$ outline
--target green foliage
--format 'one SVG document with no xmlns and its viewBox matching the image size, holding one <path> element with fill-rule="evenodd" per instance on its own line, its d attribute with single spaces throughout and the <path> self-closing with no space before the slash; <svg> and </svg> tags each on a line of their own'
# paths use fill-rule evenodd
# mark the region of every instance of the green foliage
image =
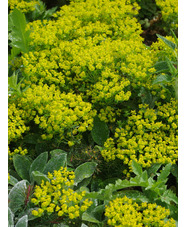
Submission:
<svg viewBox="0 0 186 227">
<path fill-rule="evenodd" d="M 25 202 L 25 198 L 28 182 L 27 180 L 24 180 L 20 181 L 14 185 L 14 187 L 10 190 L 8 198 L 9 200 L 9 207 L 13 213 L 17 212 L 18 210 L 24 206 Z"/>
<path fill-rule="evenodd" d="M 153 80 L 152 85 L 157 85 L 157 84 L 161 86 L 170 92 L 172 97 L 176 97 L 174 98 L 178 99 L 178 61 L 177 54 L 175 50 L 178 48 L 177 43 L 177 39 L 174 33 L 173 32 L 174 35 L 175 43 L 174 43 L 166 38 L 158 34 L 157 35 L 172 51 L 175 54 L 176 58 L 176 62 L 171 61 L 166 55 L 166 60 L 164 61 L 157 62 L 154 66 L 156 70 L 157 77 Z"/>
<path fill-rule="evenodd" d="M 10 208 L 8 206 L 8 227 L 12 227 L 14 224 L 14 215 Z"/>
<path fill-rule="evenodd" d="M 94 125 L 92 130 L 91 133 L 93 139 L 98 145 L 102 146 L 106 140 L 109 136 L 109 130 L 107 124 L 99 119 L 100 118 L 96 116 L 94 119 Z"/>
<path fill-rule="evenodd" d="M 94 172 L 97 165 L 97 163 L 93 162 L 87 162 L 79 166 L 75 169 L 75 177 L 74 182 L 75 180 L 75 185 L 76 185 L 86 178 L 88 178 L 93 175 Z"/>
<path fill-rule="evenodd" d="M 28 157 L 17 154 L 15 155 L 14 155 L 13 159 L 13 163 L 16 171 L 21 178 L 29 181 L 30 180 L 29 171 L 31 163 L 29 159 L 28 158 Z"/>
<path fill-rule="evenodd" d="M 9 0 L 8 27 L 9 37 L 9 72 L 8 83 L 9 105 L 9 164 L 8 187 L 9 191 L 8 226 L 23 227 L 30 226 L 39 227 L 43 226 L 62 227 L 91 227 L 118 226 L 113 222 L 108 222 L 107 208 L 114 202 L 124 198 L 137 206 L 146 206 L 146 211 L 151 212 L 150 206 L 166 209 L 168 215 L 166 220 L 168 225 L 178 219 L 178 204 L 177 125 L 178 71 L 178 59 L 177 52 L 178 46 L 177 31 L 177 13 L 176 0 L 169 1 L 151 0 L 103 0 L 95 1 L 91 0 L 55 1 L 27 0 L 22 3 Z M 59 8 L 65 2 L 69 4 Z M 174 218 L 171 223 L 168 218 Z"/>
<path fill-rule="evenodd" d="M 21 217 L 16 224 L 15 227 L 27 227 L 28 225 L 28 217 L 26 214 L 25 216 Z"/>
<path fill-rule="evenodd" d="M 29 50 L 29 44 L 30 38 L 29 40 L 30 31 L 28 30 L 26 30 L 26 20 L 25 16 L 21 11 L 16 8 L 15 8 L 11 14 L 9 14 L 9 30 L 11 31 L 9 35 L 9 39 L 11 40 L 11 46 L 17 48 L 22 52 L 23 52 L 27 53 Z"/>
<path fill-rule="evenodd" d="M 62 167 L 66 166 L 67 160 L 67 155 L 63 153 L 61 153 L 52 157 L 51 158 L 45 166 L 43 172 L 45 174 L 47 174 L 49 172 L 53 172 L 54 170 L 58 170 Z"/>
</svg>

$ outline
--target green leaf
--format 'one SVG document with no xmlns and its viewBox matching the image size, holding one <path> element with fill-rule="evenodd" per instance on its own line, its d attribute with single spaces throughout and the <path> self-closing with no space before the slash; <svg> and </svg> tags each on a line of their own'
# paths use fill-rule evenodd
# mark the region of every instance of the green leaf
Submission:
<svg viewBox="0 0 186 227">
<path fill-rule="evenodd" d="M 105 141 L 106 141 L 109 136 L 109 129 L 106 123 L 100 120 L 98 116 L 97 115 L 94 119 L 94 125 L 92 129 L 91 134 L 93 139 L 98 145 L 103 146 Z"/>
<path fill-rule="evenodd" d="M 162 170 L 160 174 L 157 179 L 157 181 L 167 181 L 168 180 L 167 177 L 169 176 L 171 168 L 171 163 L 170 163 L 166 165 Z"/>
<path fill-rule="evenodd" d="M 58 6 L 54 7 L 45 11 L 43 18 L 44 19 L 51 17 L 53 13 L 55 13 L 58 7 L 56 7 Z"/>
<path fill-rule="evenodd" d="M 166 190 L 161 197 L 161 201 L 163 202 L 167 202 L 165 203 L 170 204 L 171 200 L 172 201 L 177 204 L 178 204 L 178 199 L 176 195 L 173 191 L 169 190 Z"/>
<path fill-rule="evenodd" d="M 171 82 L 172 80 L 172 78 L 168 75 L 159 75 L 153 80 L 152 85 L 159 84 L 166 84 Z"/>
<path fill-rule="evenodd" d="M 38 134 L 30 133 L 26 135 L 23 139 L 25 143 L 32 144 L 37 144 L 38 143 L 38 139 L 40 135 Z"/>
<path fill-rule="evenodd" d="M 156 63 L 155 63 L 154 67 L 156 70 L 155 74 L 156 73 L 168 72 L 169 70 L 169 68 L 166 61 L 161 61 Z"/>
<path fill-rule="evenodd" d="M 60 149 L 57 149 L 50 151 L 51 158 L 52 157 L 63 154 L 68 154 L 66 152 Z"/>
<path fill-rule="evenodd" d="M 29 181 L 30 180 L 29 171 L 31 163 L 29 159 L 25 156 L 17 154 L 13 156 L 13 161 L 14 167 L 19 176 L 23 179 L 25 179 Z"/>
<path fill-rule="evenodd" d="M 29 51 L 29 38 L 30 32 L 28 29 L 26 32 L 26 20 L 25 16 L 21 11 L 16 8 L 14 8 L 14 9 L 10 16 L 11 26 L 12 33 L 11 31 L 12 36 L 11 41 L 12 41 L 11 44 L 13 46 L 20 49 L 21 51 L 26 53 L 27 52 Z"/>
<path fill-rule="evenodd" d="M 174 176 L 178 179 L 178 166 L 179 165 L 175 164 L 173 166 L 172 164 L 171 171 L 171 172 L 173 175 Z"/>
<path fill-rule="evenodd" d="M 15 226 L 16 227 L 27 227 L 28 225 L 28 216 L 26 215 L 20 218 Z"/>
<path fill-rule="evenodd" d="M 13 227 L 14 225 L 14 215 L 10 208 L 8 206 L 8 227 Z"/>
<path fill-rule="evenodd" d="M 36 183 L 40 185 L 42 183 L 42 179 L 45 183 L 46 181 L 50 182 L 49 178 L 44 174 L 38 171 L 33 171 L 31 174 L 33 181 L 34 181 L 38 182 Z"/>
<path fill-rule="evenodd" d="M 156 175 L 156 173 L 161 166 L 161 164 L 157 163 L 153 164 L 152 164 L 151 168 L 150 166 L 149 169 L 148 168 L 147 172 L 150 178 L 151 177 L 152 177 Z"/>
<path fill-rule="evenodd" d="M 81 165 L 76 168 L 74 174 L 75 172 L 75 180 L 74 178 L 75 185 L 76 185 L 86 178 L 88 178 L 92 176 L 94 172 L 97 165 L 97 163 L 93 162 L 87 162 Z"/>
<path fill-rule="evenodd" d="M 53 156 L 45 166 L 43 173 L 46 174 L 48 174 L 48 172 L 52 172 L 51 173 L 55 170 L 59 170 L 61 167 L 65 167 L 67 162 L 67 154 L 63 153 L 58 155 Z"/>
<path fill-rule="evenodd" d="M 89 227 L 83 223 L 82 222 L 81 227 Z"/>
<path fill-rule="evenodd" d="M 116 194 L 118 197 L 118 194 L 124 196 L 126 196 L 131 199 L 143 202 L 149 202 L 148 198 L 141 192 L 137 190 L 123 190 L 125 191 L 120 191 Z"/>
<path fill-rule="evenodd" d="M 133 160 L 132 163 L 132 168 L 133 172 L 138 176 L 141 176 L 142 174 L 142 168 L 140 164 Z"/>
<path fill-rule="evenodd" d="M 173 64 L 171 60 L 170 62 L 170 59 L 166 57 L 166 61 L 169 68 L 169 70 L 173 77 L 174 76 L 175 77 L 178 73 L 178 71 Z"/>
<path fill-rule="evenodd" d="M 23 180 L 19 182 L 10 190 L 8 198 L 9 200 L 9 207 L 14 214 L 17 210 L 18 210 L 24 205 L 25 201 L 27 186 L 29 184 L 27 180 Z"/>
<path fill-rule="evenodd" d="M 176 44 L 162 36 L 158 34 L 156 34 L 158 37 L 159 38 L 168 46 L 173 50 L 176 48 Z"/>
<path fill-rule="evenodd" d="M 10 179 L 8 180 L 8 184 L 13 185 L 14 186 L 18 181 L 16 178 L 10 175 Z"/>
<path fill-rule="evenodd" d="M 82 216 L 82 220 L 85 221 L 91 222 L 94 223 L 102 223 L 96 219 L 93 215 L 89 214 L 86 212 L 84 212 Z"/>
<path fill-rule="evenodd" d="M 29 170 L 30 175 L 31 177 L 31 173 L 34 171 L 40 171 L 42 173 L 44 169 L 48 159 L 48 152 L 43 152 L 45 153 L 41 153 L 32 163 Z"/>
<path fill-rule="evenodd" d="M 8 77 L 8 86 L 11 88 L 16 89 L 17 88 L 18 74 L 15 73 L 15 70 L 12 75 L 13 76 Z"/>
</svg>

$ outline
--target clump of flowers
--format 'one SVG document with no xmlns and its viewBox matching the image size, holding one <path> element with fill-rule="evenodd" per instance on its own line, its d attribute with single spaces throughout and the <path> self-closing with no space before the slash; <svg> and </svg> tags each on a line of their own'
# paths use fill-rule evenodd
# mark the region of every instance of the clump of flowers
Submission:
<svg viewBox="0 0 186 227">
<path fill-rule="evenodd" d="M 129 167 L 130 171 L 132 171 L 131 168 L 132 160 L 134 160 L 140 164 L 145 168 L 149 167 L 154 163 L 172 163 L 172 164 L 176 163 L 178 156 L 177 145 L 178 139 L 177 132 L 178 134 L 177 127 L 178 129 L 177 122 L 178 118 L 177 111 L 177 101 L 172 100 L 171 102 L 160 106 L 160 103 L 156 103 L 157 107 L 157 110 L 148 108 L 148 105 L 139 105 L 139 109 L 138 113 L 135 111 L 131 111 L 131 116 L 128 117 L 126 124 L 122 127 L 116 128 L 114 138 L 108 138 L 104 145 L 104 148 L 101 153 L 105 160 L 109 161 L 117 158 L 123 160 L 123 163 Z M 125 173 L 129 174 L 125 168 L 124 174 Z"/>
<path fill-rule="evenodd" d="M 17 139 L 21 138 L 23 133 L 29 130 L 29 128 L 26 124 L 26 122 L 24 118 L 25 114 L 26 113 L 22 110 L 16 107 L 17 106 L 13 103 L 9 102 L 8 113 L 8 142 L 16 141 Z"/>
<path fill-rule="evenodd" d="M 81 96 L 70 93 L 61 93 L 53 84 L 49 87 L 46 85 L 42 86 L 38 85 L 33 85 L 32 88 L 28 88 L 27 90 L 20 99 L 18 103 L 18 107 L 31 114 L 29 120 L 33 120 L 39 127 L 42 131 L 41 130 L 42 136 L 41 134 L 42 139 L 51 140 L 54 136 L 58 136 L 60 140 L 65 139 L 72 142 L 68 144 L 72 146 L 73 139 L 81 139 L 81 133 L 92 129 L 93 123 L 93 119 L 96 114 L 96 110 L 92 110 L 92 105 L 89 103 L 82 100 Z"/>
<path fill-rule="evenodd" d="M 156 4 L 160 7 L 162 15 L 163 20 L 170 26 L 174 29 L 178 28 L 178 0 L 166 0 L 162 1 L 160 0 L 156 0 Z"/>
<path fill-rule="evenodd" d="M 54 173 L 48 173 L 48 177 L 50 180 L 50 182 L 46 181 L 45 183 L 43 180 L 40 186 L 35 186 L 34 196 L 31 200 L 32 204 L 33 203 L 40 208 L 31 211 L 34 216 L 40 217 L 45 214 L 50 215 L 56 213 L 59 217 L 64 216 L 70 218 L 68 219 L 73 219 L 77 218 L 85 211 L 91 206 L 92 202 L 84 198 L 86 191 L 81 192 L 77 192 L 72 189 L 73 188 L 75 175 L 73 171 L 67 171 L 66 166 L 65 168 L 61 167 L 57 172 L 55 169 Z"/>
<path fill-rule="evenodd" d="M 54 84 L 64 91 L 72 90 L 87 100 L 91 100 L 93 104 L 107 104 L 111 105 L 120 103 L 124 101 L 128 101 L 131 95 L 131 86 L 135 88 L 145 84 L 149 77 L 147 73 L 148 69 L 154 64 L 154 54 L 151 59 L 151 51 L 143 45 L 143 38 L 139 35 L 142 33 L 141 26 L 134 16 L 138 13 L 139 7 L 136 3 L 131 4 L 131 1 L 122 0 L 113 1 L 107 0 L 95 1 L 89 0 L 85 2 L 73 3 L 67 6 L 64 6 L 55 14 L 56 20 L 50 20 L 36 21 L 29 23 L 28 28 L 31 29 L 31 42 L 32 50 L 28 53 L 23 54 L 22 58 L 25 73 L 30 75 L 28 81 L 24 81 L 25 84 L 40 84 L 45 83 L 49 85 Z"/>
<path fill-rule="evenodd" d="M 16 8 L 20 10 L 24 13 L 26 13 L 31 12 L 35 10 L 35 5 L 38 4 L 39 6 L 39 1 L 37 0 L 26 0 L 28 1 L 22 0 L 8 0 L 8 6 L 9 6 L 11 11 L 15 8 Z"/>
<path fill-rule="evenodd" d="M 29 151 L 25 148 L 24 150 L 20 145 L 19 147 L 13 150 L 13 152 L 10 151 L 9 146 L 8 149 L 8 154 L 11 161 L 12 158 L 11 157 L 16 154 L 26 155 L 28 152 Z"/>
<path fill-rule="evenodd" d="M 167 219 L 170 214 L 170 210 L 163 207 L 157 204 L 145 203 L 138 204 L 131 199 L 130 199 L 125 196 L 125 197 L 121 198 L 117 198 L 114 200 L 109 202 L 109 204 L 105 209 L 105 215 L 108 219 L 107 223 L 108 223 L 109 226 L 128 227 L 137 227 L 148 226 L 169 227 L 174 227 L 176 226 L 175 221 L 171 218 Z M 169 219 L 167 221 L 164 220 Z"/>
</svg>

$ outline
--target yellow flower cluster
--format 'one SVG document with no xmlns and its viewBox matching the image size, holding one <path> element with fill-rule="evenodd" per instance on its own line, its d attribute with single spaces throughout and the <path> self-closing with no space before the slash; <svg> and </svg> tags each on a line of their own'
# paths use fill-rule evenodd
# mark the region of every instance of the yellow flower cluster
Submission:
<svg viewBox="0 0 186 227">
<path fill-rule="evenodd" d="M 171 218 L 166 221 L 165 220 L 170 214 L 170 210 L 158 205 L 149 203 L 141 203 L 140 205 L 125 196 L 125 197 L 121 198 L 117 198 L 109 203 L 109 204 L 105 209 L 105 215 L 108 219 L 107 223 L 108 223 L 109 226 L 128 227 L 138 227 L 149 226 L 168 227 L 174 227 L 176 226 L 175 221 Z"/>
<path fill-rule="evenodd" d="M 23 148 L 19 146 L 19 147 L 15 149 L 13 150 L 15 151 L 11 152 L 8 146 L 8 154 L 10 158 L 10 160 L 13 158 L 11 158 L 14 154 L 18 154 L 25 155 L 29 152 L 28 151 L 25 147 L 25 149 L 21 149 Z"/>
<path fill-rule="evenodd" d="M 29 120 L 34 120 L 35 124 L 39 125 L 39 128 L 41 128 L 43 133 L 42 135 L 42 139 L 51 139 L 55 136 L 57 136 L 61 139 L 73 138 L 80 139 L 82 132 L 92 129 L 93 123 L 93 119 L 96 114 L 96 110 L 92 110 L 92 106 L 90 103 L 82 101 L 81 96 L 70 93 L 61 93 L 53 84 L 49 87 L 45 84 L 44 86 L 38 85 L 33 85 L 32 88 L 28 88 L 23 94 L 18 103 L 18 107 L 23 109 L 26 112 L 31 114 Z"/>
<path fill-rule="evenodd" d="M 92 201 L 83 198 L 86 192 L 85 191 L 81 192 L 75 192 L 71 187 L 73 186 L 74 182 L 75 175 L 73 171 L 67 171 L 66 166 L 65 168 L 61 167 L 61 169 L 57 171 L 55 170 L 53 174 L 48 172 L 48 178 L 51 180 L 46 182 L 42 181 L 41 185 L 35 187 L 34 197 L 30 201 L 39 207 L 37 210 L 33 210 L 32 213 L 33 215 L 38 217 L 43 216 L 44 212 L 48 214 L 57 213 L 58 216 L 67 216 L 71 219 L 79 218 L 80 214 L 87 210 L 90 205 L 91 207 Z"/>
<path fill-rule="evenodd" d="M 177 102 L 173 100 L 171 102 L 163 105 L 157 104 L 157 108 L 156 110 L 148 108 L 148 105 L 139 105 L 140 110 L 136 114 L 136 111 L 131 111 L 131 114 L 123 128 L 116 128 L 114 138 L 108 138 L 104 145 L 105 149 L 101 151 L 101 153 L 105 160 L 109 161 L 117 158 L 123 160 L 123 164 L 128 165 L 130 171 L 132 171 L 131 168 L 132 160 L 134 160 L 140 164 L 144 167 L 150 167 L 154 163 L 170 163 L 174 164 L 177 160 L 178 156 L 177 145 L 178 140 L 177 131 L 178 125 Z M 124 173 L 130 175 L 125 169 Z"/>
<path fill-rule="evenodd" d="M 21 137 L 23 133 L 29 130 L 29 128 L 30 127 L 26 126 L 26 123 L 24 119 L 25 113 L 23 110 L 17 108 L 15 104 L 10 102 L 9 101 L 8 114 L 8 142 L 15 141 Z"/>
<path fill-rule="evenodd" d="M 160 7 L 162 15 L 163 20 L 170 26 L 175 29 L 178 27 L 178 0 L 163 0 L 165 1 L 160 0 L 156 0 L 156 4 Z"/>
<path fill-rule="evenodd" d="M 8 0 L 8 6 L 9 6 L 11 11 L 15 8 L 19 9 L 21 11 L 24 13 L 26 13 L 31 12 L 35 10 L 35 5 L 38 4 L 38 5 L 40 4 L 38 0 L 26 0 L 28 1 L 22 0 Z"/>
<path fill-rule="evenodd" d="M 116 108 L 114 108 L 110 106 L 106 106 L 105 108 L 100 109 L 100 111 L 98 115 L 98 116 L 101 121 L 108 122 L 115 122 L 118 115 L 119 117 L 121 114 L 121 110 Z"/>
<path fill-rule="evenodd" d="M 28 29 L 31 29 L 31 44 L 34 50 L 22 56 L 25 73 L 30 75 L 29 80 L 24 82 L 28 84 L 42 84 L 40 83 L 54 84 L 66 91 L 72 90 L 81 95 L 88 100 L 92 99 L 92 103 L 116 103 L 127 101 L 131 95 L 131 86 L 135 88 L 148 81 L 150 77 L 147 74 L 148 69 L 154 64 L 154 54 L 151 58 L 151 51 L 142 43 L 143 39 L 140 35 L 142 33 L 141 26 L 135 17 L 139 9 L 138 5 L 128 0 L 118 0 L 114 1 L 106 0 L 101 0 L 97 1 L 87 0 L 86 2 L 72 3 L 70 5 L 61 7 L 61 10 L 55 14 L 56 20 L 50 20 L 36 21 L 29 23 Z"/>
</svg>

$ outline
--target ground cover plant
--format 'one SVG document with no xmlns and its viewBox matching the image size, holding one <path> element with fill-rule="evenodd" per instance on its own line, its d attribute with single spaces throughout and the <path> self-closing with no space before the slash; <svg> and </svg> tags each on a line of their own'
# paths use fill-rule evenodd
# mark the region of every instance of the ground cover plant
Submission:
<svg viewBox="0 0 186 227">
<path fill-rule="evenodd" d="M 8 226 L 33 226 L 70 227 L 139 226 L 156 226 L 169 227 L 178 225 L 178 70 L 178 41 L 177 37 L 178 21 L 177 0 L 162 1 L 154 0 L 89 0 L 53 1 L 9 0 L 8 55 L 8 159 L 9 163 L 8 172 Z"/>
</svg>

